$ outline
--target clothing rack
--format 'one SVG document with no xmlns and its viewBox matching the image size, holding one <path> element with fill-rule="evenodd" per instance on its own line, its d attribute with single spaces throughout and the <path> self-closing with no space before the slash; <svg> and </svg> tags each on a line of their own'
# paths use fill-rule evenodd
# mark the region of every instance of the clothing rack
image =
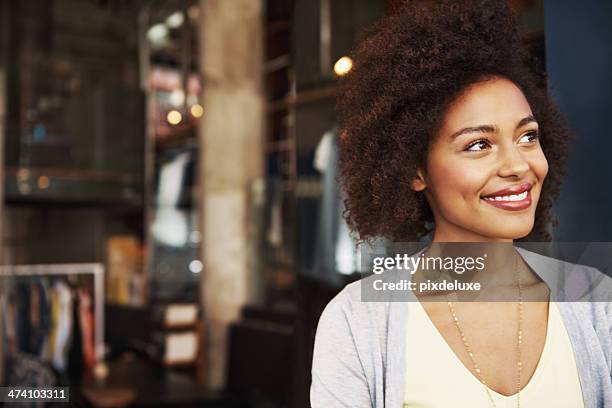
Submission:
<svg viewBox="0 0 612 408">
<path fill-rule="evenodd" d="M 93 275 L 94 285 L 94 300 L 93 300 L 95 327 L 94 333 L 95 357 L 97 363 L 102 362 L 104 355 L 104 265 L 97 263 L 76 263 L 72 264 L 46 264 L 30 265 L 0 266 L 0 278 L 18 276 L 64 276 L 87 275 Z"/>
</svg>

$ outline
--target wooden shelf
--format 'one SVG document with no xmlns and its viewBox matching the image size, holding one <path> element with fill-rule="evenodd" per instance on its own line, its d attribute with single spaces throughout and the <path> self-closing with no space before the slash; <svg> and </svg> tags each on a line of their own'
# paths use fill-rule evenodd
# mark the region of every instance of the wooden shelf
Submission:
<svg viewBox="0 0 612 408">
<path fill-rule="evenodd" d="M 290 96 L 284 99 L 278 101 L 274 101 L 267 104 L 267 113 L 273 113 L 293 107 L 322 100 L 335 98 L 339 90 L 339 86 L 334 85 L 327 87 L 300 92 L 295 96 Z"/>
<path fill-rule="evenodd" d="M 291 140 L 285 139 L 286 140 L 281 140 L 267 143 L 266 146 L 265 150 L 268 152 L 278 152 L 287 151 L 293 149 L 293 144 Z"/>
<path fill-rule="evenodd" d="M 267 61 L 264 64 L 264 73 L 269 74 L 290 67 L 291 61 L 289 54 L 284 54 L 277 57 Z"/>
<path fill-rule="evenodd" d="M 28 178 L 32 178 L 40 176 L 46 176 L 50 178 L 56 178 L 65 180 L 84 181 L 119 182 L 128 184 L 137 182 L 138 178 L 135 174 L 107 171 L 101 171 L 82 169 L 59 168 L 51 167 L 29 167 L 25 168 L 15 167 L 7 167 L 5 171 L 5 177 L 17 177 L 19 172 L 25 170 L 29 172 Z"/>
<path fill-rule="evenodd" d="M 301 93 L 295 96 L 296 76 L 294 70 L 293 52 L 295 39 L 292 35 L 294 20 L 285 13 L 282 17 L 266 20 L 266 28 L 263 40 L 268 53 L 264 60 L 264 69 L 266 85 L 266 141 L 264 152 L 266 160 L 271 160 L 273 171 L 265 174 L 279 178 L 281 182 L 279 188 L 281 196 L 283 233 L 283 244 L 281 249 L 265 244 L 263 264 L 272 292 L 292 286 L 294 280 L 293 273 L 297 268 L 296 253 L 296 228 L 294 220 L 297 213 L 295 195 L 297 172 L 297 146 L 295 126 L 297 105 L 333 95 L 333 91 L 313 92 Z M 285 5 L 286 0 L 275 0 L 280 5 Z M 293 13 L 289 6 L 286 13 Z"/>
<path fill-rule="evenodd" d="M 291 19 L 286 19 L 284 20 L 279 20 L 271 22 L 267 25 L 266 30 L 266 34 L 271 35 L 273 35 L 283 31 L 289 31 L 292 27 L 293 23 Z"/>
</svg>

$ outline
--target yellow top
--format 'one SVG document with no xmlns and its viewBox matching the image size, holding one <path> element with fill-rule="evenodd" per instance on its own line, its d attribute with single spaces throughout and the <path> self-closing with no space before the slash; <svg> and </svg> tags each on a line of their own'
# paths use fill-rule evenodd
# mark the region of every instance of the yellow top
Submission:
<svg viewBox="0 0 612 408">
<path fill-rule="evenodd" d="M 408 302 L 406 357 L 406 381 L 403 408 L 434 408 L 489 407 L 493 406 L 484 386 L 458 358 L 434 325 L 419 302 Z M 549 302 L 547 334 L 543 351 L 533 376 L 520 392 L 520 407 L 584 408 L 583 397 L 572 347 L 564 324 L 555 303 Z M 517 403 L 516 395 L 506 396 L 489 389 L 492 398 L 497 408 L 515 408 Z"/>
</svg>

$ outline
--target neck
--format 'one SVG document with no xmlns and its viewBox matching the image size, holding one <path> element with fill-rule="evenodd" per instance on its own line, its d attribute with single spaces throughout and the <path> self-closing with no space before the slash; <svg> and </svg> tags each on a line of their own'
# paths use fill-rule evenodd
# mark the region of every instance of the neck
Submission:
<svg viewBox="0 0 612 408">
<path fill-rule="evenodd" d="M 511 238 L 485 236 L 475 231 L 467 229 L 452 223 L 441 217 L 435 217 L 435 226 L 433 238 L 433 242 L 472 242 L 476 243 L 499 242 L 514 242 Z"/>
<path fill-rule="evenodd" d="M 463 293 L 467 299 L 482 295 L 493 300 L 500 300 L 503 294 L 517 285 L 517 279 L 520 275 L 521 283 L 526 285 L 538 280 L 534 273 L 530 270 L 514 247 L 512 242 L 433 242 L 423 254 L 424 258 L 448 260 L 453 259 L 455 268 L 450 270 L 444 268 L 441 272 L 439 269 L 421 268 L 415 273 L 414 280 L 418 282 L 424 282 L 428 280 L 439 282 L 444 281 L 454 281 L 480 283 L 483 292 L 477 293 Z M 457 265 L 464 266 L 463 270 L 457 269 Z M 469 266 L 466 260 L 471 260 Z M 435 264 L 432 260 L 430 264 Z"/>
</svg>

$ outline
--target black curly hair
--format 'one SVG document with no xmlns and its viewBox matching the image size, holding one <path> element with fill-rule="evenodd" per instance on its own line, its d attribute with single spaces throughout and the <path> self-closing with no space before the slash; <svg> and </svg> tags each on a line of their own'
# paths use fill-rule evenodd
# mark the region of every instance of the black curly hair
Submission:
<svg viewBox="0 0 612 408">
<path fill-rule="evenodd" d="M 445 0 L 432 3 L 409 2 L 394 15 L 387 17 L 364 32 L 354 56 L 353 70 L 342 79 L 336 107 L 341 130 L 339 144 L 339 181 L 345 193 L 345 218 L 350 228 L 357 233 L 360 242 L 370 242 L 381 236 L 394 241 L 416 241 L 433 230 L 433 214 L 422 192 L 412 191 L 410 183 L 419 167 L 424 168 L 429 146 L 441 125 L 442 118 L 449 106 L 468 85 L 495 76 L 505 77 L 517 85 L 524 93 L 540 126 L 540 142 L 550 167 L 536 211 L 535 224 L 530 234 L 521 240 L 550 240 L 549 224 L 556 224 L 552 217 L 552 205 L 559 193 L 560 184 L 565 172 L 569 132 L 563 119 L 547 94 L 545 73 L 534 70 L 528 62 L 531 57 L 523 48 L 514 15 L 503 0 Z"/>
</svg>

